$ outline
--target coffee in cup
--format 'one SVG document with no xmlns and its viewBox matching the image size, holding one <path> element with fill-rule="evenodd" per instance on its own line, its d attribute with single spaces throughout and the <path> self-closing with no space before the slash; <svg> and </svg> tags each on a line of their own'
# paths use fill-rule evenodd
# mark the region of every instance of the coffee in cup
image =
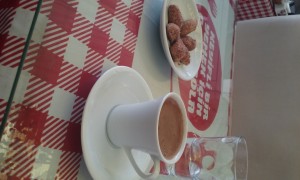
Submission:
<svg viewBox="0 0 300 180">
<path fill-rule="evenodd" d="M 158 133 L 159 142 L 160 148 L 164 157 L 167 159 L 172 159 L 176 154 L 179 150 L 183 140 L 184 124 L 183 116 L 178 105 L 176 101 L 170 98 L 169 97 L 164 103 L 160 112 L 159 118 Z"/>
</svg>

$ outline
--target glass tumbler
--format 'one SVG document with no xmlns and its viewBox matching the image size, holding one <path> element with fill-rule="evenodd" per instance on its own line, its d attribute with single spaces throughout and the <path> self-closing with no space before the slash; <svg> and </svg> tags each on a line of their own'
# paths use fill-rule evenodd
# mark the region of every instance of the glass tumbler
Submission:
<svg viewBox="0 0 300 180">
<path fill-rule="evenodd" d="M 185 150 L 180 160 L 175 164 L 170 165 L 166 165 L 167 174 L 180 177 L 184 177 L 189 179 L 200 180 L 246 180 L 248 171 L 248 154 L 246 140 L 242 137 L 209 137 L 201 138 L 203 137 L 194 139 L 186 145 Z"/>
</svg>

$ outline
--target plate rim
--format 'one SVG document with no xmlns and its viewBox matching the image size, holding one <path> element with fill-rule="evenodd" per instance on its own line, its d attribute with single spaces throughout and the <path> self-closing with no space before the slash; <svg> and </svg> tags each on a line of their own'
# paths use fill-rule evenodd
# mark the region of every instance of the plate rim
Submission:
<svg viewBox="0 0 300 180">
<path fill-rule="evenodd" d="M 123 72 L 129 72 L 135 75 L 140 81 L 138 82 L 142 84 L 142 86 L 146 88 L 145 94 L 149 100 L 153 100 L 153 96 L 151 90 L 149 86 L 145 80 L 137 71 L 132 68 L 124 66 L 116 66 L 109 69 L 106 71 L 98 78 L 96 82 L 93 86 L 89 94 L 85 104 L 83 113 L 82 117 L 81 130 L 81 143 L 82 155 L 88 171 L 92 178 L 98 179 L 97 178 L 99 173 L 95 173 L 92 169 L 93 169 L 90 160 L 89 156 L 86 154 L 91 151 L 87 151 L 88 145 L 85 140 L 87 137 L 86 132 L 88 125 L 87 121 L 85 117 L 89 107 L 87 106 L 90 106 L 88 102 L 90 102 L 96 93 L 96 92 L 107 79 L 109 77 L 113 76 L 113 74 Z M 101 175 L 101 178 L 106 178 L 105 175 Z M 137 173 L 137 177 L 139 177 Z M 100 168 L 102 167 L 97 167 Z"/>
</svg>

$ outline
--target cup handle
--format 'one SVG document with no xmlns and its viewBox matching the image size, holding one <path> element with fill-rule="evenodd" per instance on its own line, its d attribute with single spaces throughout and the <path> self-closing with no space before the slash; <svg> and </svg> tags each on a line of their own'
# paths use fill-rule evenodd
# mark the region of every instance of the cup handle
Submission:
<svg viewBox="0 0 300 180">
<path fill-rule="evenodd" d="M 132 155 L 131 148 L 127 148 L 125 147 L 124 149 L 130 161 L 138 175 L 144 179 L 152 179 L 156 178 L 159 174 L 160 168 L 160 161 L 155 157 L 151 155 L 150 155 L 154 163 L 154 170 L 152 174 L 150 173 L 147 174 L 142 171 L 138 166 Z"/>
</svg>

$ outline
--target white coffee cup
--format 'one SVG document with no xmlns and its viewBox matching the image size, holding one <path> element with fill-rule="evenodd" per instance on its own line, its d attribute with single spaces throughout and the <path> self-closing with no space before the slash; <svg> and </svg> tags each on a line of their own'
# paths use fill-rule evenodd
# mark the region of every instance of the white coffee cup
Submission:
<svg viewBox="0 0 300 180">
<path fill-rule="evenodd" d="M 124 149 L 131 163 L 139 176 L 145 179 L 154 178 L 159 174 L 160 168 L 160 160 L 168 164 L 172 164 L 177 162 L 183 153 L 186 142 L 187 132 L 187 117 L 184 103 L 178 94 L 171 92 L 160 98 L 153 100 L 140 103 L 132 104 L 118 105 L 112 109 L 107 119 L 107 136 L 114 147 Z M 154 162 L 154 170 L 152 174 L 143 172 L 138 166 L 133 157 L 131 151 L 133 149 L 140 150 L 149 154 Z M 170 128 L 166 134 L 163 130 L 166 124 L 170 125 L 169 128 L 174 126 L 175 128 Z M 170 141 L 163 141 L 163 139 L 169 137 Z M 170 150 L 173 155 L 167 155 Z M 175 111 L 167 114 L 168 110 Z M 170 114 L 170 116 L 175 116 L 171 119 L 168 119 Z M 167 133 L 173 133 L 172 136 Z M 179 113 L 179 116 L 174 115 Z M 181 119 L 176 118 L 181 116 Z M 176 139 L 172 138 L 172 137 L 176 137 Z"/>
</svg>

